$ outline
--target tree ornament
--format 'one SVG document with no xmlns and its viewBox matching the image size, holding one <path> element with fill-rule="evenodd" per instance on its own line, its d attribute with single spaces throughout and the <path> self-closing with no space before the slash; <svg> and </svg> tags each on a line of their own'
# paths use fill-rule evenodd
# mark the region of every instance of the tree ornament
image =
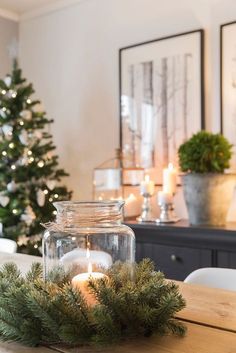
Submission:
<svg viewBox="0 0 236 353">
<path fill-rule="evenodd" d="M 8 98 L 16 98 L 17 94 L 17 92 L 13 90 L 9 90 L 7 93 Z"/>
<path fill-rule="evenodd" d="M 11 136 L 13 131 L 13 127 L 10 125 L 4 125 L 1 127 L 4 134 L 6 135 L 10 135 Z"/>
<path fill-rule="evenodd" d="M 6 207 L 10 201 L 10 198 L 2 193 L 0 193 L 0 203 L 2 207 Z"/>
<path fill-rule="evenodd" d="M 21 220 L 25 222 L 28 225 L 26 226 L 30 226 L 32 223 L 36 218 L 36 216 L 31 206 L 27 206 L 24 212 L 21 216 Z"/>
<path fill-rule="evenodd" d="M 38 139 L 41 140 L 43 135 L 41 131 L 38 130 L 34 132 L 34 136 Z"/>
<path fill-rule="evenodd" d="M 25 235 L 23 235 L 19 237 L 17 242 L 18 246 L 28 245 L 27 244 L 29 239 L 30 238 Z"/>
<path fill-rule="evenodd" d="M 3 108 L 1 109 L 0 110 L 0 116 L 5 119 L 7 116 L 6 111 L 6 107 L 5 109 Z"/>
<path fill-rule="evenodd" d="M 40 207 L 43 207 L 45 203 L 45 194 L 43 190 L 39 189 L 37 192 L 37 202 Z"/>
<path fill-rule="evenodd" d="M 22 130 L 20 134 L 19 133 L 19 138 L 20 142 L 24 145 L 27 145 L 28 143 L 28 135 L 26 130 Z"/>
<path fill-rule="evenodd" d="M 24 120 L 29 121 L 32 119 L 32 112 L 29 110 L 25 110 L 21 112 L 20 115 Z"/>
<path fill-rule="evenodd" d="M 53 190 L 55 188 L 56 184 L 56 180 L 48 180 L 46 183 L 47 186 L 49 190 Z"/>
<path fill-rule="evenodd" d="M 12 181 L 11 182 L 7 184 L 7 190 L 10 192 L 15 192 L 17 189 L 17 185 L 14 180 Z"/>
<path fill-rule="evenodd" d="M 48 160 L 52 159 L 53 155 L 54 154 L 50 151 L 48 152 L 47 152 L 46 156 Z"/>
<path fill-rule="evenodd" d="M 10 87 L 12 82 L 12 79 L 10 75 L 8 75 L 4 78 L 4 82 L 7 87 Z"/>
<path fill-rule="evenodd" d="M 12 139 L 13 131 L 13 127 L 10 125 L 4 125 L 1 127 L 3 134 L 4 132 L 5 137 L 7 140 L 11 140 Z"/>
</svg>

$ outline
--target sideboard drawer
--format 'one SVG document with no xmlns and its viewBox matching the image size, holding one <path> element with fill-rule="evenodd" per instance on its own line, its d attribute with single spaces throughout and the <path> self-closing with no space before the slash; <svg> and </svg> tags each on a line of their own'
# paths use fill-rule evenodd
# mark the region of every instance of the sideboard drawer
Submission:
<svg viewBox="0 0 236 353">
<path fill-rule="evenodd" d="M 218 267 L 229 268 L 236 269 L 236 254 L 235 252 L 219 251 L 217 253 L 217 265 Z"/>
<path fill-rule="evenodd" d="M 167 278 L 179 280 L 184 280 L 188 274 L 197 269 L 203 267 L 208 267 L 212 266 L 212 254 L 211 250 L 200 249 L 196 249 L 181 247 L 175 247 L 163 245 L 147 243 L 136 243 L 136 260 L 139 261 L 143 258 L 148 258 L 152 259 L 155 263 L 156 269 L 163 272 Z"/>
</svg>

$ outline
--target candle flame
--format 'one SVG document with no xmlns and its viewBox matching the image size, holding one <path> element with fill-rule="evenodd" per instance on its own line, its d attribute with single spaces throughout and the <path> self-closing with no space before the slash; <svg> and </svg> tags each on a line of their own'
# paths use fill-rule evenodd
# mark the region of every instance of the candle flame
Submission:
<svg viewBox="0 0 236 353">
<path fill-rule="evenodd" d="M 126 202 L 130 202 L 131 201 L 136 200 L 136 198 L 134 194 L 132 193 L 130 194 L 129 194 L 128 198 L 127 196 Z"/>
<path fill-rule="evenodd" d="M 88 264 L 88 273 L 92 273 L 92 264 L 90 261 Z"/>
<path fill-rule="evenodd" d="M 86 258 L 89 259 L 90 257 L 90 243 L 88 239 L 88 238 L 87 236 L 87 241 L 86 254 Z"/>
<path fill-rule="evenodd" d="M 150 180 L 150 176 L 149 175 L 145 175 L 145 182 L 149 182 Z"/>
</svg>

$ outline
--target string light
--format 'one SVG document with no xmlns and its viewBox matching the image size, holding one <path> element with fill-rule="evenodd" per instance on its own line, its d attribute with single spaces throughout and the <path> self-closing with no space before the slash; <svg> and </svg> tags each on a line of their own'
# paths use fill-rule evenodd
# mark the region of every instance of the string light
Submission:
<svg viewBox="0 0 236 353">
<path fill-rule="evenodd" d="M 46 189 L 43 191 L 46 196 L 48 193 L 49 193 L 47 189 Z"/>
<path fill-rule="evenodd" d="M 7 108 L 6 110 L 6 107 L 3 107 L 2 110 L 4 112 L 6 112 Z"/>
<path fill-rule="evenodd" d="M 32 163 L 34 160 L 34 158 L 32 157 L 29 158 L 29 163 Z"/>
<path fill-rule="evenodd" d="M 22 127 L 24 125 L 24 121 L 21 120 L 19 123 Z"/>
<path fill-rule="evenodd" d="M 3 89 L 1 92 L 4 96 L 6 94 L 6 90 Z"/>
<path fill-rule="evenodd" d="M 55 209 L 53 212 L 53 215 L 57 215 L 57 211 Z"/>
<path fill-rule="evenodd" d="M 54 201 L 53 200 L 50 196 L 49 201 L 50 202 Z"/>
<path fill-rule="evenodd" d="M 9 145 L 9 148 L 13 149 L 15 147 L 14 143 L 11 142 Z"/>
<path fill-rule="evenodd" d="M 27 104 L 31 104 L 31 99 L 29 98 L 26 100 Z"/>
<path fill-rule="evenodd" d="M 39 168 L 42 168 L 44 166 L 44 162 L 43 161 L 39 161 L 37 164 Z"/>
<path fill-rule="evenodd" d="M 58 199 L 57 198 L 60 196 L 58 194 L 54 194 L 54 198 Z"/>
<path fill-rule="evenodd" d="M 17 209 L 13 209 L 12 212 L 13 214 L 17 214 L 18 212 L 18 210 Z"/>
<path fill-rule="evenodd" d="M 17 92 L 13 92 L 11 96 L 13 97 L 11 98 L 16 98 L 17 94 Z"/>
<path fill-rule="evenodd" d="M 13 165 L 11 167 L 12 170 L 15 170 L 17 168 L 15 167 L 17 166 Z"/>
<path fill-rule="evenodd" d="M 7 152 L 6 151 L 2 151 L 2 155 L 5 156 L 7 155 Z"/>
<path fill-rule="evenodd" d="M 38 247 L 37 243 L 36 245 L 35 243 L 34 248 L 37 249 Z"/>
<path fill-rule="evenodd" d="M 32 155 L 32 151 L 30 149 L 27 153 L 29 156 Z"/>
</svg>

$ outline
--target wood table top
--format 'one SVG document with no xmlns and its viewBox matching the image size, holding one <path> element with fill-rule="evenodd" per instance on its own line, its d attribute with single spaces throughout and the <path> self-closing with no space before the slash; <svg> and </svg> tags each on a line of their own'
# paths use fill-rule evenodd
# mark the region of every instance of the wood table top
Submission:
<svg viewBox="0 0 236 353">
<path fill-rule="evenodd" d="M 186 337 L 182 338 L 172 336 L 158 337 L 158 336 L 147 339 L 143 339 L 131 341 L 114 346 L 99 349 L 89 348 L 64 349 L 60 347 L 52 347 L 26 348 L 17 344 L 0 343 L 0 353 L 51 353 L 55 352 L 72 353 L 90 353 L 94 352 L 115 353 L 180 353 L 236 353 L 236 292 L 234 292 L 218 289 L 214 289 L 202 286 L 177 282 L 183 295 L 187 302 L 186 308 L 176 315 L 179 319 L 184 321 L 188 329 Z M 14 254 L 14 256 L 7 256 L 0 253 L 0 265 L 5 262 L 10 260 L 16 262 L 25 273 L 29 268 L 32 261 L 41 260 L 34 257 L 30 257 L 25 255 Z"/>
</svg>

